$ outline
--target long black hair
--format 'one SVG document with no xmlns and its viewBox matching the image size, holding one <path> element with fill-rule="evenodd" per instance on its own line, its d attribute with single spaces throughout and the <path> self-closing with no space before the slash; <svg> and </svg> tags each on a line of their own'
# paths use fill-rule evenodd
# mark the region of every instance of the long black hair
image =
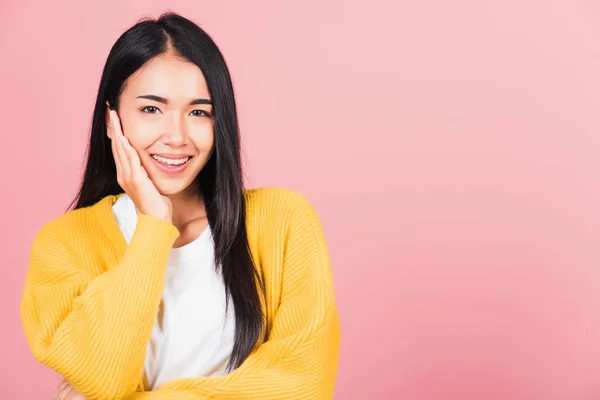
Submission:
<svg viewBox="0 0 600 400">
<path fill-rule="evenodd" d="M 128 78 L 153 57 L 166 52 L 173 52 L 199 67 L 204 76 L 213 101 L 214 127 L 214 152 L 192 185 L 201 193 L 215 244 L 215 264 L 221 270 L 228 300 L 232 300 L 235 312 L 235 340 L 228 370 L 236 368 L 245 360 L 265 331 L 265 317 L 261 307 L 261 297 L 264 293 L 264 285 L 253 262 L 249 248 L 246 230 L 246 203 L 244 195 L 240 153 L 239 129 L 233 88 L 229 72 L 222 54 L 210 36 L 193 22 L 170 11 L 155 19 L 143 19 L 121 35 L 111 49 L 102 74 L 94 110 L 85 171 L 80 189 L 70 208 L 77 209 L 93 205 L 106 196 L 124 193 L 116 178 L 116 167 L 105 125 L 106 101 L 114 108 L 118 109 L 120 95 Z"/>
</svg>

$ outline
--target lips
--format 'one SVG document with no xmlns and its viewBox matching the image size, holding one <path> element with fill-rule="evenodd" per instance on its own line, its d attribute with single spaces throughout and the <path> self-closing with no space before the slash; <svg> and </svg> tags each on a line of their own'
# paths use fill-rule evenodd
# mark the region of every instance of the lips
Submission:
<svg viewBox="0 0 600 400">
<path fill-rule="evenodd" d="M 158 170 L 166 174 L 170 175 L 177 174 L 183 171 L 189 164 L 192 156 L 182 155 L 164 155 L 152 154 L 151 157 L 156 165 Z"/>
<path fill-rule="evenodd" d="M 168 166 L 175 165 L 181 165 L 186 163 L 192 157 L 188 156 L 174 156 L 168 157 L 157 155 L 152 155 L 151 157 L 156 161 L 160 163 Z"/>
</svg>

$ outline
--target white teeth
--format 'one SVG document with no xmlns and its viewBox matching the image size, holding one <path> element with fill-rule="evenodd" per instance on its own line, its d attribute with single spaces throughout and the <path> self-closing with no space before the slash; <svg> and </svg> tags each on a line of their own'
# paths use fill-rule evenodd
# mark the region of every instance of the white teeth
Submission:
<svg viewBox="0 0 600 400">
<path fill-rule="evenodd" d="M 170 159 L 154 155 L 152 155 L 152 158 L 162 163 L 170 165 L 179 165 L 183 164 L 188 161 L 190 157 L 187 157 L 179 159 Z"/>
</svg>

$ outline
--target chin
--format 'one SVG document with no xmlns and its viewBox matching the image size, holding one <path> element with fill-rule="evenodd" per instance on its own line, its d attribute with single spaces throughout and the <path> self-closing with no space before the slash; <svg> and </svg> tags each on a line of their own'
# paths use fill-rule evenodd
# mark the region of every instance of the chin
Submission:
<svg viewBox="0 0 600 400">
<path fill-rule="evenodd" d="M 184 191 L 185 187 L 181 185 L 156 185 L 157 189 L 161 195 L 167 196 L 171 196 L 176 195 Z"/>
<path fill-rule="evenodd" d="M 161 183 L 155 183 L 155 185 L 160 194 L 166 196 L 172 196 L 180 194 L 188 190 L 191 184 L 186 184 L 183 182 L 163 182 Z"/>
</svg>

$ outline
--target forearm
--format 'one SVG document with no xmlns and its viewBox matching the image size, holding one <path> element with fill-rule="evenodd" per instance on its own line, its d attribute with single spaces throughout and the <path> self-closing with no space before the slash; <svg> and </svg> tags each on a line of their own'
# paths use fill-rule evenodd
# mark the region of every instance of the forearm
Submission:
<svg viewBox="0 0 600 400">
<path fill-rule="evenodd" d="M 37 359 L 62 375 L 81 393 L 87 397 L 97 399 L 121 397 L 136 389 L 143 366 L 145 346 L 150 336 L 163 286 L 165 268 L 170 248 L 178 232 L 153 219 L 142 218 L 142 223 L 119 263 L 97 277 L 93 277 L 75 268 L 55 273 L 57 267 L 66 268 L 63 264 L 74 260 L 61 260 L 60 265 L 47 265 L 43 269 L 36 262 L 37 254 L 32 258 L 35 265 L 26 284 L 21 311 L 25 332 L 34 355 Z M 39 249 L 42 253 L 48 246 Z"/>
</svg>

